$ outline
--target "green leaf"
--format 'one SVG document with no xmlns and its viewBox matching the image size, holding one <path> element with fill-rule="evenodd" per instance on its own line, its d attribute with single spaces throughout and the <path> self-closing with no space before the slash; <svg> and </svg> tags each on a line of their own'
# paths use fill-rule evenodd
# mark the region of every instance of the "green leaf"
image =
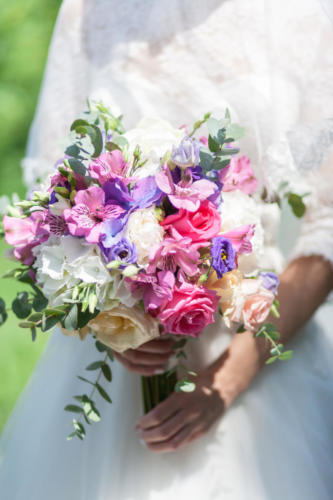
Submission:
<svg viewBox="0 0 333 500">
<path fill-rule="evenodd" d="M 104 362 L 105 361 L 97 361 L 90 364 L 86 367 L 86 370 L 92 371 L 103 368 Z"/>
<path fill-rule="evenodd" d="M 1 313 L 0 314 L 0 326 L 4 324 L 6 321 L 8 317 L 8 315 L 5 311 Z"/>
<path fill-rule="evenodd" d="M 200 151 L 200 165 L 204 170 L 208 171 L 212 169 L 213 162 L 213 158 L 211 153 L 202 148 Z"/>
<path fill-rule="evenodd" d="M 83 397 L 83 401 L 82 402 L 84 411 L 87 417 L 94 422 L 98 422 L 100 419 L 100 415 L 92 400 L 89 399 L 88 396 L 84 395 Z"/>
<path fill-rule="evenodd" d="M 194 391 L 196 387 L 195 383 L 185 379 L 178 381 L 175 386 L 175 392 L 182 392 L 189 393 Z"/>
<path fill-rule="evenodd" d="M 104 363 L 102 367 L 102 371 L 105 378 L 110 382 L 111 382 L 112 378 L 112 373 L 110 368 L 108 364 Z"/>
<path fill-rule="evenodd" d="M 113 142 L 108 141 L 105 146 L 106 150 L 111 152 L 115 150 L 121 150 L 120 146 Z"/>
<path fill-rule="evenodd" d="M 226 141 L 224 142 L 230 142 L 237 141 L 243 137 L 246 133 L 246 129 L 242 127 L 237 124 L 231 124 L 227 126 L 226 133 Z"/>
<path fill-rule="evenodd" d="M 118 145 L 121 150 L 129 146 L 129 144 L 126 138 L 122 136 L 118 136 L 113 138 L 113 143 L 117 145 Z"/>
<path fill-rule="evenodd" d="M 32 304 L 35 311 L 40 312 L 44 310 L 47 306 L 48 305 L 48 301 L 46 297 L 41 293 L 38 293 L 34 298 L 33 303 L 34 304 Z"/>
<path fill-rule="evenodd" d="M 278 356 L 273 356 L 269 358 L 268 358 L 265 363 L 267 365 L 271 364 L 277 360 L 278 358 Z"/>
<path fill-rule="evenodd" d="M 74 158 L 68 159 L 68 161 L 70 166 L 73 171 L 80 175 L 85 176 L 87 175 L 87 170 L 83 163 L 79 160 Z"/>
<path fill-rule="evenodd" d="M 281 344 L 279 344 L 275 347 L 274 347 L 270 350 L 270 354 L 273 356 L 280 356 L 280 352 L 281 353 L 283 349 L 283 345 Z"/>
<path fill-rule="evenodd" d="M 73 419 L 73 424 L 74 428 L 80 435 L 84 437 L 86 434 L 85 429 L 82 423 L 77 421 L 76 419 Z"/>
<path fill-rule="evenodd" d="M 95 345 L 96 349 L 100 352 L 104 352 L 108 350 L 109 349 L 106 345 L 101 342 L 97 340 L 95 343 Z"/>
<path fill-rule="evenodd" d="M 293 212 L 296 217 L 300 218 L 304 216 L 306 210 L 306 206 L 303 201 L 301 196 L 294 193 L 289 193 L 288 198 L 288 202 Z"/>
<path fill-rule="evenodd" d="M 226 149 L 222 149 L 215 154 L 218 156 L 224 156 L 235 155 L 239 153 L 239 148 L 224 148 Z"/>
<path fill-rule="evenodd" d="M 6 307 L 6 306 L 5 302 L 1 297 L 0 300 L 0 313 L 1 315 L 4 311 L 5 313 Z"/>
<path fill-rule="evenodd" d="M 65 406 L 64 410 L 70 412 L 79 413 L 83 413 L 83 408 L 79 406 L 71 404 L 70 404 L 66 406 Z"/>
<path fill-rule="evenodd" d="M 27 292 L 22 292 L 17 295 L 17 296 L 12 303 L 12 309 L 15 315 L 20 319 L 24 319 L 28 317 L 30 315 L 32 308 L 31 304 L 28 302 L 29 298 L 29 296 Z"/>
<path fill-rule="evenodd" d="M 23 321 L 25 322 L 20 322 L 19 325 L 20 328 L 31 328 L 35 326 L 35 323 L 30 321 Z"/>
<path fill-rule="evenodd" d="M 237 328 L 237 333 L 242 333 L 246 332 L 246 330 L 244 326 L 245 325 L 240 325 L 238 329 Z"/>
<path fill-rule="evenodd" d="M 95 310 L 92 314 L 89 310 L 83 311 L 79 309 L 78 308 L 77 319 L 77 328 L 82 328 L 85 326 L 93 319 L 98 315 L 100 311 L 96 309 Z"/>
<path fill-rule="evenodd" d="M 107 402 L 112 403 L 112 401 L 110 397 L 106 391 L 103 388 L 100 384 L 96 383 L 96 387 L 99 393 Z"/>
<path fill-rule="evenodd" d="M 41 320 L 43 316 L 44 315 L 40 312 L 37 312 L 32 314 L 28 317 L 28 321 L 30 321 L 36 323 L 40 321 L 41 321 Z"/>
<path fill-rule="evenodd" d="M 78 327 L 78 308 L 77 304 L 74 304 L 70 309 L 63 321 L 63 325 L 65 329 L 70 330 L 76 330 Z"/>
<path fill-rule="evenodd" d="M 293 356 L 293 351 L 291 350 L 286 350 L 288 351 L 284 351 L 279 357 L 279 360 L 284 361 L 290 360 Z"/>
<path fill-rule="evenodd" d="M 113 353 L 111 349 L 108 349 L 107 354 L 111 362 L 112 361 L 113 363 L 114 359 Z"/>
<path fill-rule="evenodd" d="M 44 313 L 43 315 L 41 330 L 44 332 L 46 332 L 52 329 L 58 324 L 60 320 L 59 316 L 46 316 Z"/>
<path fill-rule="evenodd" d="M 36 327 L 32 327 L 31 329 L 31 333 L 32 341 L 33 342 L 35 341 L 37 336 L 37 332 Z"/>
<path fill-rule="evenodd" d="M 218 143 L 210 134 L 208 137 L 208 146 L 210 151 L 215 153 L 219 151 L 220 147 L 219 141 Z"/>
<path fill-rule="evenodd" d="M 215 159 L 213 163 L 212 168 L 216 170 L 222 170 L 222 169 L 227 167 L 230 163 L 231 159 L 231 157 L 223 160 L 222 160 L 218 158 Z"/>
<path fill-rule="evenodd" d="M 80 379 L 82 381 L 83 381 L 92 385 L 95 385 L 95 383 L 81 376 L 77 376 L 79 380 Z"/>
<path fill-rule="evenodd" d="M 79 147 L 75 144 L 73 144 L 66 148 L 65 153 L 67 155 L 76 158 L 79 156 L 81 151 Z"/>
</svg>

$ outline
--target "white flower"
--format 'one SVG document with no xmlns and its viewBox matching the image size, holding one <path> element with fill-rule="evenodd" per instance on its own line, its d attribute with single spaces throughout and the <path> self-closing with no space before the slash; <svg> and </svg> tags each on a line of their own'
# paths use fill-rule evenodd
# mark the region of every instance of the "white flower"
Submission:
<svg viewBox="0 0 333 500">
<path fill-rule="evenodd" d="M 70 271 L 73 276 L 81 280 L 86 283 L 95 283 L 101 285 L 105 284 L 111 280 L 110 274 L 102 260 L 100 255 L 89 255 L 80 262 L 80 265 L 75 265 L 70 267 Z"/>
<path fill-rule="evenodd" d="M 158 118 L 146 117 L 140 121 L 136 128 L 128 131 L 124 136 L 129 141 L 129 161 L 133 161 L 133 152 L 138 144 L 142 153 L 141 160 L 147 160 L 145 164 L 135 174 L 139 179 L 150 175 L 155 175 L 160 168 L 160 160 L 168 151 L 171 152 L 173 146 L 177 146 L 185 134 L 183 129 L 175 129 L 167 122 Z"/>
<path fill-rule="evenodd" d="M 261 258 L 263 254 L 264 237 L 264 233 L 261 221 L 261 212 L 260 205 L 251 197 L 239 190 L 230 192 L 223 192 L 223 202 L 220 208 L 222 224 L 221 232 L 226 232 L 240 226 L 244 225 L 255 224 L 255 233 L 251 240 L 253 250 L 251 254 L 245 255 L 240 255 L 238 263 L 240 271 L 246 274 L 254 273 L 260 266 Z"/>
<path fill-rule="evenodd" d="M 55 196 L 58 201 L 54 203 L 49 205 L 49 209 L 51 214 L 55 216 L 62 216 L 63 213 L 65 209 L 71 208 L 71 206 L 70 202 L 60 195 L 61 194 L 56 193 Z"/>
<path fill-rule="evenodd" d="M 138 255 L 138 263 L 142 266 L 147 266 L 149 253 L 152 247 L 159 243 L 163 240 L 164 231 L 161 225 L 160 225 L 154 208 L 151 207 L 146 209 L 140 209 L 132 213 L 129 218 L 126 236 L 129 241 L 135 244 Z"/>
</svg>

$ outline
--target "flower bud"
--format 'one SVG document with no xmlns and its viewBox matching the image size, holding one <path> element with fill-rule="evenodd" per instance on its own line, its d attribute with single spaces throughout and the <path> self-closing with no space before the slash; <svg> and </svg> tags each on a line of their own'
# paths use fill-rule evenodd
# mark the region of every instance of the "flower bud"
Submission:
<svg viewBox="0 0 333 500">
<path fill-rule="evenodd" d="M 129 277 L 137 275 L 139 271 L 139 267 L 138 269 L 135 265 L 129 265 L 124 269 L 122 273 L 125 277 Z"/>
<path fill-rule="evenodd" d="M 121 264 L 121 262 L 116 260 L 114 260 L 109 263 L 108 263 L 106 267 L 109 269 L 119 269 L 119 268 Z"/>
</svg>

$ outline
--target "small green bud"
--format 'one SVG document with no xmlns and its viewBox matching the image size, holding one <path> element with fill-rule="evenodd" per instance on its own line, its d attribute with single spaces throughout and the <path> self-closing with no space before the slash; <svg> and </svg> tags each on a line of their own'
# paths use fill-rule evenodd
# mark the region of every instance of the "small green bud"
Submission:
<svg viewBox="0 0 333 500">
<path fill-rule="evenodd" d="M 125 277 L 129 277 L 137 275 L 139 271 L 139 267 L 138 269 L 135 265 L 129 265 L 124 269 L 122 273 Z"/>
<path fill-rule="evenodd" d="M 198 281 L 199 286 L 200 285 L 204 283 L 208 280 L 208 274 L 206 273 L 202 275 L 201 275 Z"/>
<path fill-rule="evenodd" d="M 119 268 L 121 264 L 121 262 L 116 260 L 114 260 L 107 264 L 107 268 L 110 269 L 119 269 Z"/>
</svg>

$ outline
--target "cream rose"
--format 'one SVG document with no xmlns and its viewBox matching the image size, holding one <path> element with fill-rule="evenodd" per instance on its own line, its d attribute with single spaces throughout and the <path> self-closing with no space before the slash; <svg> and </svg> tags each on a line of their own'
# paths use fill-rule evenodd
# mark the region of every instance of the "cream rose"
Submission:
<svg viewBox="0 0 333 500">
<path fill-rule="evenodd" d="M 138 306 L 128 308 L 123 305 L 118 305 L 110 310 L 102 312 L 95 318 L 88 323 L 88 326 L 100 341 L 117 352 L 123 352 L 129 349 L 136 349 L 141 345 L 159 336 L 159 326 L 157 321 L 147 314 Z"/>
<path fill-rule="evenodd" d="M 152 207 L 145 209 L 140 209 L 132 213 L 129 218 L 126 236 L 131 243 L 134 243 L 138 254 L 138 264 L 144 267 L 148 265 L 148 258 L 151 248 L 162 242 L 164 233 L 162 226 L 160 225 L 154 208 Z"/>
</svg>

